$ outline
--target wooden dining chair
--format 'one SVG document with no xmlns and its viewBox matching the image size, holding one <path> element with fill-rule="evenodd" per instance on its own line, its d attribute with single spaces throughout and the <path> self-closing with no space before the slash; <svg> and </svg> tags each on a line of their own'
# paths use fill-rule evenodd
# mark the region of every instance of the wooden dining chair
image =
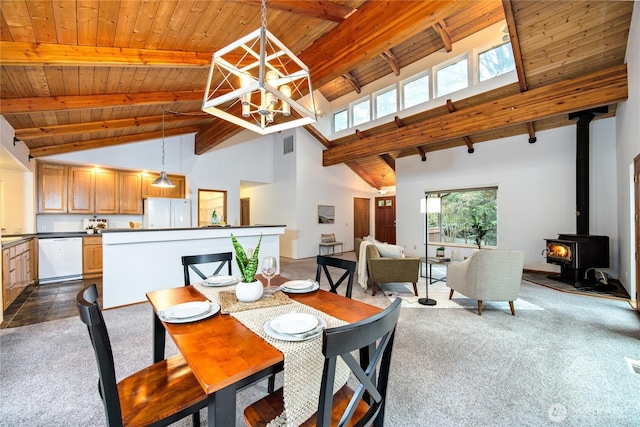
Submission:
<svg viewBox="0 0 640 427">
<path fill-rule="evenodd" d="M 210 276 L 219 274 L 225 265 L 227 265 L 227 274 L 232 275 L 232 264 L 233 256 L 232 252 L 226 252 L 224 253 L 207 254 L 183 256 L 182 258 L 182 262 L 184 274 L 184 286 L 190 286 L 190 269 L 194 271 L 198 276 L 204 280 Z M 208 264 L 210 263 L 218 263 L 213 273 L 208 276 L 203 273 L 196 265 L 204 264 Z"/>
<path fill-rule="evenodd" d="M 189 415 L 193 415 L 193 426 L 200 426 L 199 410 L 207 406 L 207 396 L 181 355 L 177 355 L 168 359 L 160 361 L 117 382 L 111 345 L 108 333 L 101 310 L 98 304 L 98 295 L 96 284 L 91 284 L 77 294 L 77 305 L 80 319 L 86 324 L 97 361 L 99 374 L 98 390 L 104 405 L 108 427 L 139 426 L 165 426 L 175 422 Z"/>
<path fill-rule="evenodd" d="M 354 425 L 383 427 L 384 421 L 387 389 L 395 331 L 401 308 L 401 298 L 396 298 L 394 302 L 382 312 L 353 324 L 328 329 L 324 330 L 322 351 L 325 358 L 317 412 L 301 425 L 305 427 L 318 426 L 322 427 Z M 281 387 L 275 392 L 247 407 L 244 411 L 245 423 L 251 427 L 264 427 L 274 418 L 282 413 L 284 409 L 283 391 Z M 353 389 L 346 384 L 332 396 L 337 360 L 340 356 L 351 370 L 353 374 L 348 384 L 358 385 Z M 359 349 L 359 363 L 352 353 Z"/>
<path fill-rule="evenodd" d="M 345 294 L 346 298 L 351 298 L 352 294 L 353 280 L 357 265 L 356 262 L 332 257 L 317 255 L 317 268 L 315 280 L 320 283 L 323 270 L 330 286 L 330 292 L 337 294 L 337 288 L 348 278 Z M 332 267 L 345 270 L 341 277 L 336 281 L 334 282 L 328 267 Z"/>
</svg>

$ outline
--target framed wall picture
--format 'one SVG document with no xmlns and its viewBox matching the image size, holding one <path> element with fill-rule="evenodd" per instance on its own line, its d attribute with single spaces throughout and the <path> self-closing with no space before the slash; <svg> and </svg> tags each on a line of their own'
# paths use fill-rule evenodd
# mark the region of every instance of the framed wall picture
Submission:
<svg viewBox="0 0 640 427">
<path fill-rule="evenodd" d="M 318 223 L 323 224 L 333 224 L 335 221 L 335 207 L 328 205 L 318 205 Z"/>
</svg>

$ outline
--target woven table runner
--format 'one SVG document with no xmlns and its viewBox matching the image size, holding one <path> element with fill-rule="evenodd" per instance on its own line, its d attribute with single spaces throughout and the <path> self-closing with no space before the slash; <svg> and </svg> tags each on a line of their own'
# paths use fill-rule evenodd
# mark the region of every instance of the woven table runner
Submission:
<svg viewBox="0 0 640 427">
<path fill-rule="evenodd" d="M 324 356 L 322 352 L 322 334 L 306 341 L 285 341 L 270 337 L 264 330 L 265 323 L 281 315 L 289 313 L 304 313 L 313 315 L 326 321 L 328 329 L 348 323 L 318 310 L 292 300 L 284 295 L 288 302 L 280 305 L 236 311 L 230 314 L 251 330 L 284 354 L 284 384 L 283 391 L 285 412 L 271 422 L 268 426 L 298 426 L 306 420 L 317 411 L 324 361 Z M 195 288 L 213 302 L 220 303 L 220 297 L 225 298 L 224 294 L 231 291 L 231 287 L 217 288 L 194 284 Z M 348 379 L 350 371 L 342 359 L 338 359 L 333 393 L 342 387 Z M 274 299 L 277 294 L 260 300 L 267 300 Z"/>
</svg>

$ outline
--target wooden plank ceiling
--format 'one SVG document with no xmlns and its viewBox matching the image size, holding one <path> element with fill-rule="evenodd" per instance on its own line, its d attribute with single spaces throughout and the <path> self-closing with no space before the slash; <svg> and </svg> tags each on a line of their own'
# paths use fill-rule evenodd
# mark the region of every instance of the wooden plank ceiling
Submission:
<svg viewBox="0 0 640 427">
<path fill-rule="evenodd" d="M 506 21 L 515 55 L 518 83 L 460 101 L 397 120 L 332 141 L 308 125 L 307 129 L 327 147 L 323 160 L 325 165 L 344 163 L 373 187 L 380 188 L 384 174 L 385 185 L 395 185 L 395 159 L 412 155 L 419 162 L 430 152 L 453 147 L 473 153 L 475 144 L 507 136 L 522 135 L 522 143 L 535 140 L 535 132 L 569 124 L 567 113 L 608 104 L 610 116 L 615 114 L 616 103 L 627 98 L 627 79 L 624 59 L 633 5 L 632 1 L 532 1 L 510 0 L 376 1 L 355 0 L 325 1 L 267 0 L 267 28 L 304 61 L 310 70 L 314 88 L 330 101 L 340 97 L 416 61 L 497 22 Z M 66 1 L 2 0 L 0 7 L 0 112 L 16 130 L 16 137 L 26 143 L 34 157 L 139 141 L 161 137 L 162 109 L 181 114 L 166 113 L 165 136 L 197 132 L 195 154 L 203 154 L 243 129 L 200 112 L 211 54 L 261 26 L 259 0 L 198 1 L 194 0 L 132 1 Z"/>
</svg>

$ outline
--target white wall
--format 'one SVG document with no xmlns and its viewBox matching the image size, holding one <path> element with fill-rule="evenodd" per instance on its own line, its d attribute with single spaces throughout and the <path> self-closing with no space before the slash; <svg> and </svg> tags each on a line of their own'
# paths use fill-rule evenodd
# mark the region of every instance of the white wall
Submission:
<svg viewBox="0 0 640 427">
<path fill-rule="evenodd" d="M 617 185 L 617 213 L 619 238 L 618 248 L 620 264 L 619 268 L 621 281 L 633 300 L 636 294 L 637 271 L 635 271 L 635 262 L 634 257 L 639 250 L 635 245 L 633 178 L 633 159 L 640 154 L 640 48 L 640 2 L 635 1 L 634 8 L 628 39 L 626 57 L 628 76 L 628 100 L 618 104 L 616 115 L 616 128 L 617 138 L 616 143 Z"/>
<path fill-rule="evenodd" d="M 423 242 L 424 216 L 419 210 L 419 201 L 427 191 L 489 186 L 498 186 L 498 247 L 518 249 L 525 251 L 525 268 L 546 271 L 559 271 L 558 267 L 548 264 L 541 253 L 545 246 L 544 238 L 556 238 L 559 233 L 576 234 L 575 209 L 575 162 L 576 130 L 574 125 L 537 133 L 538 143 L 529 144 L 525 135 L 476 144 L 474 154 L 468 154 L 465 146 L 427 154 L 427 162 L 421 162 L 418 156 L 396 159 L 397 206 L 397 243 L 406 247 L 407 253 L 424 256 L 425 250 Z M 617 220 L 615 212 L 615 198 L 610 194 L 615 187 L 615 163 L 611 155 L 604 155 L 591 161 L 599 166 L 592 168 L 591 189 L 592 234 L 609 234 L 613 245 L 617 237 Z M 591 122 L 592 150 L 597 153 L 611 149 L 615 139 L 614 118 Z M 445 253 L 454 258 L 461 258 L 468 254 L 468 250 L 450 246 Z M 616 265 L 606 271 L 617 278 Z M 429 247 L 433 253 L 436 247 Z"/>
</svg>

